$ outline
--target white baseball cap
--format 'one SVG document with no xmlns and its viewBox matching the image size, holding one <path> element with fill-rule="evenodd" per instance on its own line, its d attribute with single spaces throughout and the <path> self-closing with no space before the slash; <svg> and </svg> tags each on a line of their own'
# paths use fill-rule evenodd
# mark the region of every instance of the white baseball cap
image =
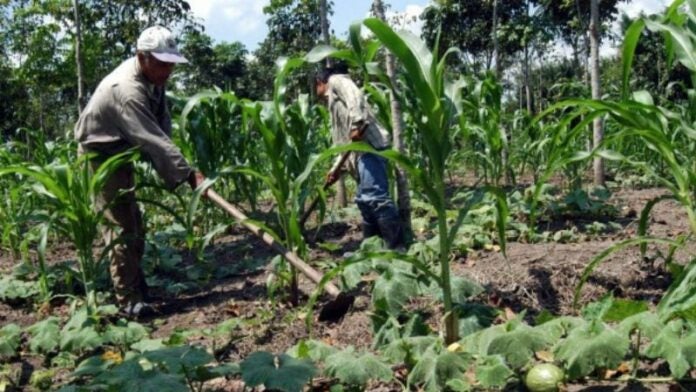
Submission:
<svg viewBox="0 0 696 392">
<path fill-rule="evenodd" d="M 136 47 L 138 51 L 150 52 L 154 57 L 163 62 L 172 63 L 187 63 L 188 61 L 178 50 L 174 35 L 167 29 L 161 26 L 155 26 L 145 29 L 139 36 Z"/>
</svg>

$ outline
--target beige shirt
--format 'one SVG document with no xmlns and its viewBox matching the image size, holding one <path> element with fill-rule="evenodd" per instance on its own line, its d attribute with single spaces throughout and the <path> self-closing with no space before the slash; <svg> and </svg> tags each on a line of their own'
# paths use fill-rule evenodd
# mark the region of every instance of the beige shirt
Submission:
<svg viewBox="0 0 696 392">
<path fill-rule="evenodd" d="M 136 146 L 151 163 L 170 189 L 186 180 L 192 170 L 178 148 L 171 140 L 171 118 L 167 107 L 164 87 L 157 87 L 147 81 L 142 74 L 136 56 L 125 61 L 110 74 L 102 80 L 78 120 L 75 129 L 75 136 L 83 151 L 100 153 L 109 156 Z"/>
<path fill-rule="evenodd" d="M 351 79 L 348 75 L 338 74 L 331 76 L 328 81 L 327 95 L 328 99 L 328 106 L 332 122 L 332 138 L 334 145 L 338 145 L 350 143 L 350 131 L 368 124 L 363 136 L 363 140 L 377 150 L 382 150 L 390 147 L 389 136 L 388 132 L 378 124 L 363 93 Z M 357 178 L 357 153 L 351 153 L 351 157 L 347 160 L 345 168 L 353 177 Z M 335 170 L 340 162 L 340 156 L 338 156 L 331 170 Z"/>
</svg>

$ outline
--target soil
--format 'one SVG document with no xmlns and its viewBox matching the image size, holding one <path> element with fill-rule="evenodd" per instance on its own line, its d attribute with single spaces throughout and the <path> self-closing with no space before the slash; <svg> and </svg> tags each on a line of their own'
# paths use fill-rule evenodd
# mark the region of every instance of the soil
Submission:
<svg viewBox="0 0 696 392">
<path fill-rule="evenodd" d="M 192 342 L 214 347 L 217 360 L 237 362 L 255 351 L 283 352 L 300 340 L 308 338 L 318 339 L 337 347 L 353 346 L 357 349 L 371 349 L 370 299 L 366 290 L 358 291 L 353 308 L 338 322 L 318 322 L 316 309 L 310 331 L 306 326 L 304 308 L 292 306 L 285 302 L 272 304 L 267 297 L 266 283 L 270 266 L 266 264 L 217 280 L 213 280 L 196 291 L 156 302 L 160 314 L 143 322 L 152 328 L 152 336 L 166 338 L 176 331 L 211 328 L 233 316 L 246 321 L 231 339 L 216 339 L 193 333 Z M 583 271 L 593 257 L 614 244 L 634 236 L 637 229 L 636 216 L 648 200 L 665 193 L 663 189 L 617 190 L 610 201 L 618 210 L 622 229 L 606 236 L 591 236 L 580 232 L 578 243 L 535 243 L 509 242 L 506 257 L 498 250 L 477 250 L 457 259 L 452 267 L 454 274 L 469 277 L 487 289 L 479 299 L 516 314 L 526 310 L 530 320 L 544 309 L 554 314 L 574 314 L 573 294 Z M 658 251 L 667 252 L 662 247 L 650 245 L 647 258 L 642 259 L 637 247 L 630 247 L 613 254 L 594 271 L 581 293 L 580 303 L 586 303 L 612 291 L 616 297 L 646 300 L 653 305 L 658 301 L 671 281 Z M 209 249 L 215 267 L 230 266 L 242 259 L 254 258 L 270 260 L 274 255 L 261 241 L 239 229 L 231 229 Z M 335 243 L 339 248 L 331 252 L 314 246 L 309 260 L 331 260 L 357 248 L 361 239 L 357 220 L 327 224 L 320 230 L 316 241 Z M 683 210 L 674 201 L 663 201 L 653 209 L 649 234 L 663 238 L 673 238 L 690 230 Z M 608 382 L 569 385 L 567 391 L 696 391 L 696 385 L 631 384 Z M 27 327 L 44 316 L 29 305 L 0 303 L 0 326 L 11 322 Z M 23 352 L 23 361 L 12 365 L 22 372 L 21 380 L 26 382 L 31 371 L 43 365 L 39 358 Z M 52 247 L 50 258 L 54 263 L 73 258 L 75 253 L 67 244 Z M 225 391 L 241 390 L 240 381 L 219 379 L 208 384 L 208 390 Z M 674 256 L 684 264 L 695 254 L 696 245 L 692 242 Z M 303 304 L 314 286 L 302 276 L 299 287 L 304 294 L 299 300 Z M 397 385 L 374 384 L 368 390 L 378 391 L 401 390 Z M 0 270 L 7 271 L 14 264 L 6 253 L 0 259 Z M 68 305 L 57 303 L 51 312 L 64 315 L 68 313 Z M 324 294 L 316 308 L 321 308 L 331 299 Z M 440 317 L 435 313 L 429 323 L 436 328 Z M 319 379 L 312 390 L 327 390 Z"/>
</svg>

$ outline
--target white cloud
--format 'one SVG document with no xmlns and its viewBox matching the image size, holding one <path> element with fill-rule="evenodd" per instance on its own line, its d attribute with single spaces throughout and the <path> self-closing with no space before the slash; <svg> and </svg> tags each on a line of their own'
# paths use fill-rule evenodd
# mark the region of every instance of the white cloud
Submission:
<svg viewBox="0 0 696 392">
<path fill-rule="evenodd" d="M 423 21 L 419 18 L 425 8 L 424 6 L 413 4 L 408 4 L 404 9 L 404 11 L 387 11 L 386 17 L 390 24 L 393 27 L 410 31 L 417 36 L 420 36 L 423 28 Z"/>
<path fill-rule="evenodd" d="M 207 34 L 219 41 L 241 41 L 249 48 L 253 48 L 265 36 L 267 27 L 265 23 L 266 17 L 263 13 L 263 8 L 268 4 L 270 0 L 193 0 L 189 2 L 195 16 L 201 18 Z"/>
<path fill-rule="evenodd" d="M 633 18 L 639 15 L 641 11 L 647 15 L 661 11 L 671 3 L 671 0 L 634 0 L 624 3 L 618 3 L 618 9 L 620 13 L 622 12 Z"/>
</svg>

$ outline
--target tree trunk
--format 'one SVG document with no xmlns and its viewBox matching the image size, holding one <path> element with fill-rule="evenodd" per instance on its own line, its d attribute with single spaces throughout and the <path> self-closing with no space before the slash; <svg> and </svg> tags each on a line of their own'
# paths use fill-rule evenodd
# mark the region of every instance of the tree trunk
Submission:
<svg viewBox="0 0 696 392">
<path fill-rule="evenodd" d="M 318 0 L 319 2 L 320 22 L 321 36 L 324 44 L 329 45 L 330 41 L 327 0 Z M 340 207 L 346 207 L 348 204 L 348 200 L 345 179 L 342 177 L 336 184 L 336 195 L 337 201 Z M 327 56 L 325 63 L 326 67 L 331 67 L 333 64 L 333 60 Z"/>
<path fill-rule="evenodd" d="M 533 115 L 533 102 L 530 85 L 529 70 L 529 53 L 528 44 L 529 43 L 525 42 L 524 47 L 524 83 L 526 104 L 526 108 L 529 115 Z"/>
<path fill-rule="evenodd" d="M 327 0 L 319 0 L 320 22 L 321 35 L 323 43 L 330 46 L 329 20 L 328 22 L 328 11 Z M 333 61 L 330 57 L 326 57 L 326 66 L 331 68 Z"/>
<path fill-rule="evenodd" d="M 79 0 L 73 0 L 75 31 L 75 55 L 77 75 L 77 85 L 78 89 L 77 102 L 78 113 L 79 115 L 84 107 L 84 75 L 82 54 L 81 45 L 82 40 L 80 19 L 79 14 Z"/>
<path fill-rule="evenodd" d="M 391 88 L 391 99 L 390 104 L 391 108 L 392 128 L 392 132 L 394 149 L 403 154 L 406 152 L 402 137 L 403 130 L 402 111 L 398 98 L 399 93 L 396 76 L 396 68 L 394 56 L 388 51 L 385 58 L 386 72 L 390 80 Z M 401 167 L 395 166 L 397 197 L 397 204 L 401 222 L 407 237 L 412 237 L 411 218 L 410 199 L 409 186 L 405 172 Z M 374 0 L 373 8 L 376 17 L 386 22 L 384 6 L 381 0 Z"/>
<path fill-rule="evenodd" d="M 596 100 L 601 98 L 600 73 L 599 48 L 600 44 L 599 27 L 599 9 L 598 4 L 599 0 L 591 0 L 591 19 L 589 27 L 589 32 L 591 48 L 591 82 L 592 98 Z M 600 157 L 594 157 L 594 184 L 597 186 L 603 186 L 605 181 L 603 161 Z M 593 145 L 595 149 L 601 144 L 603 137 L 603 126 L 601 117 L 596 117 L 593 121 Z"/>
</svg>

